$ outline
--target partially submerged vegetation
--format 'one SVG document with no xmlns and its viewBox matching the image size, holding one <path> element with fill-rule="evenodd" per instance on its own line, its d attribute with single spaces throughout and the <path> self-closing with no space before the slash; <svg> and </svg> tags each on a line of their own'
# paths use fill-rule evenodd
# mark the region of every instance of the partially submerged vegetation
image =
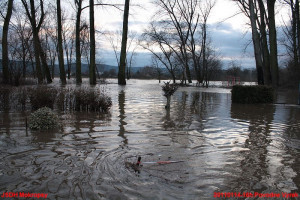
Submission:
<svg viewBox="0 0 300 200">
<path fill-rule="evenodd" d="M 32 108 L 32 110 L 36 110 L 43 107 L 48 107 L 53 109 L 57 94 L 57 89 L 52 87 L 43 86 L 39 86 L 37 87 L 32 87 L 28 89 L 28 94 L 29 98 Z M 22 97 L 25 98 L 27 97 Z"/>
<path fill-rule="evenodd" d="M 263 86 L 246 86 L 235 85 L 232 89 L 232 102 L 235 103 L 251 104 L 258 103 L 273 103 L 274 98 L 273 97 L 273 90 L 271 87 Z"/>
<path fill-rule="evenodd" d="M 165 107 L 167 109 L 171 108 L 170 107 L 171 96 L 175 93 L 178 88 L 178 85 L 176 84 L 170 84 L 170 82 L 165 82 L 163 86 L 162 85 L 162 89 L 164 93 L 164 95 L 167 99 L 167 103 Z"/>
<path fill-rule="evenodd" d="M 41 108 L 32 113 L 31 114 L 29 117 L 29 128 L 33 130 L 47 130 L 51 129 L 58 128 L 60 125 L 58 117 L 51 109 L 47 107 L 42 107 L 44 108 Z"/>
<path fill-rule="evenodd" d="M 34 86 L 27 88 L 25 87 L 13 89 L 11 88 L 9 89 L 4 87 L 0 89 L 2 91 L 0 96 L 1 110 L 9 110 L 14 107 L 18 110 L 32 110 L 34 111 L 44 107 L 54 109 L 65 112 L 66 111 L 77 111 L 100 112 L 108 112 L 112 105 L 112 101 L 110 97 L 105 93 L 103 89 L 86 87 L 74 88 L 69 87 L 65 88 L 58 88 L 47 86 Z"/>
<path fill-rule="evenodd" d="M 103 112 L 107 112 L 111 106 L 112 104 L 111 98 L 106 95 L 98 90 L 94 90 L 86 88 L 79 88 L 74 91 L 74 105 L 71 109 L 78 111 L 88 111 Z"/>
</svg>

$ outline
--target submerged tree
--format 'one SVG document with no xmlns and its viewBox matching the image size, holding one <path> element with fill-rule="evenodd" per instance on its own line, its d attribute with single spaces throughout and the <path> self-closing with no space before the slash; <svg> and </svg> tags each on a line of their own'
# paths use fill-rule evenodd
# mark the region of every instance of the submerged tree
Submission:
<svg viewBox="0 0 300 200">
<path fill-rule="evenodd" d="M 60 75 L 60 79 L 62 83 L 62 84 L 66 84 L 66 77 L 64 65 L 64 58 L 63 47 L 62 30 L 62 24 L 61 9 L 60 0 L 57 0 L 57 27 L 58 33 L 57 31 L 58 37 L 58 53 L 59 63 Z"/>
<path fill-rule="evenodd" d="M 77 10 L 75 11 L 77 12 L 76 15 L 76 39 L 75 43 L 76 53 L 76 84 L 80 84 L 82 83 L 81 70 L 81 59 L 80 42 L 80 35 L 81 27 L 80 22 L 81 22 L 82 4 L 82 0 L 74 0 L 76 5 Z"/>
<path fill-rule="evenodd" d="M 272 84 L 273 88 L 277 88 L 279 83 L 278 78 L 279 80 L 278 69 L 278 64 L 277 45 L 277 38 L 275 20 L 275 4 L 276 0 L 268 0 L 267 3 L 268 10 L 269 30 L 269 34 L 270 54 L 270 64 L 272 79 Z"/>
<path fill-rule="evenodd" d="M 122 43 L 121 50 L 120 61 L 118 77 L 118 84 L 121 85 L 126 85 L 126 81 L 125 77 L 126 77 L 125 73 L 126 61 L 126 52 L 127 42 L 128 30 L 128 26 L 129 8 L 130 0 L 125 0 L 124 14 L 123 23 Z"/>
<path fill-rule="evenodd" d="M 278 78 L 279 80 L 278 71 L 278 64 L 277 45 L 277 41 L 275 21 L 275 4 L 276 0 L 267 0 L 266 6 L 263 0 L 247 0 L 249 1 L 241 0 L 233 0 L 237 2 L 241 9 L 244 13 L 250 20 L 251 24 L 253 47 L 254 45 L 254 54 L 256 63 L 257 75 L 257 80 L 258 84 L 272 85 L 275 89 L 278 85 Z"/>
<path fill-rule="evenodd" d="M 96 76 L 95 72 L 96 64 L 96 60 L 95 37 L 94 19 L 94 0 L 90 0 L 90 36 L 90 64 L 89 73 L 90 83 L 91 85 L 95 85 L 96 83 Z"/>
</svg>

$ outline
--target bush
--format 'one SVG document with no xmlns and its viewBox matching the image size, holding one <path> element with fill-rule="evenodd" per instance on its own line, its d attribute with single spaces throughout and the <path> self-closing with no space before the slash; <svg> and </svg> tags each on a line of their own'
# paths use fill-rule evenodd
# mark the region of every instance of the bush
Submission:
<svg viewBox="0 0 300 200">
<path fill-rule="evenodd" d="M 170 82 L 163 83 L 166 84 L 162 86 L 162 90 L 163 90 L 165 98 L 166 97 L 171 96 L 175 93 L 178 88 L 178 85 L 174 84 L 170 84 Z"/>
<path fill-rule="evenodd" d="M 81 89 L 77 89 L 74 91 L 75 99 L 75 110 L 78 111 L 94 111 L 98 112 L 100 111 L 107 112 L 110 108 L 112 104 L 111 98 L 104 94 L 105 93 L 100 93 L 100 91 L 95 91 L 94 89 L 84 88 L 79 88 Z"/>
<path fill-rule="evenodd" d="M 35 130 L 44 130 L 53 129 L 59 127 L 59 121 L 57 116 L 51 109 L 47 107 L 43 107 L 32 113 L 29 117 L 29 128 Z"/>
<path fill-rule="evenodd" d="M 243 103 L 247 104 L 262 103 L 272 103 L 273 101 L 273 90 L 271 87 L 263 86 L 243 86 L 237 85 L 232 87 L 232 102 L 235 103 Z"/>
<path fill-rule="evenodd" d="M 29 97 L 31 105 L 33 110 L 36 110 L 43 107 L 48 107 L 53 109 L 54 103 L 56 98 L 57 90 L 54 88 L 49 87 L 45 86 L 37 86 L 39 87 L 30 88 L 29 91 Z"/>
</svg>

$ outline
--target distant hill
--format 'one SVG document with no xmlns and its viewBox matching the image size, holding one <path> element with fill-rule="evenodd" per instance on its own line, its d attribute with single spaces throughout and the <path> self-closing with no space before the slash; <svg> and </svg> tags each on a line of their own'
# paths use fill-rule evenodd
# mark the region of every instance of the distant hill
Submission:
<svg viewBox="0 0 300 200">
<path fill-rule="evenodd" d="M 107 72 L 111 70 L 116 70 L 114 71 L 118 72 L 118 66 L 109 65 L 105 64 L 97 64 L 97 70 L 98 68 L 99 72 L 104 73 L 105 71 Z M 89 68 L 88 64 L 86 64 L 82 63 L 81 68 L 82 66 L 82 73 L 87 73 L 89 72 Z M 136 73 L 136 72 L 141 70 L 144 67 L 132 67 L 131 70 L 131 72 Z M 75 73 L 76 69 L 76 65 L 77 64 L 73 63 L 71 68 L 71 72 L 74 73 Z M 58 72 L 58 65 L 55 66 L 55 71 Z M 67 69 L 67 66 L 66 67 Z"/>
<path fill-rule="evenodd" d="M 111 70 L 116 70 L 114 71 L 118 72 L 118 66 L 109 65 L 105 64 L 97 64 L 97 70 L 98 68 L 99 72 L 104 73 L 105 71 L 107 72 Z M 89 68 L 88 64 L 82 63 L 81 68 L 82 68 L 81 70 L 83 74 L 88 74 L 89 70 Z M 141 70 L 144 67 L 132 67 L 131 70 L 132 73 L 136 73 L 136 72 Z M 56 64 L 54 69 L 55 75 L 59 75 L 59 66 L 60 65 Z M 71 69 L 71 73 L 73 73 L 73 75 L 76 71 L 76 64 L 74 63 L 72 63 Z M 28 62 L 27 72 L 32 72 L 32 70 L 31 63 Z M 0 69 L 2 72 L 2 59 L 0 59 Z M 22 66 L 22 62 L 20 61 L 16 61 L 17 63 L 20 67 Z M 65 65 L 65 69 L 67 70 L 67 65 Z"/>
</svg>

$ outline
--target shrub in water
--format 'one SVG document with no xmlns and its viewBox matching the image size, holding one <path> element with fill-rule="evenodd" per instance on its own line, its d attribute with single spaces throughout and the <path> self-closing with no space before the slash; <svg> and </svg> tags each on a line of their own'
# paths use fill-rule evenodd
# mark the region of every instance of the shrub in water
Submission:
<svg viewBox="0 0 300 200">
<path fill-rule="evenodd" d="M 97 91 L 93 89 L 89 88 L 79 88 L 81 89 L 76 89 L 74 93 L 75 95 L 74 100 L 75 98 L 75 110 L 78 111 L 92 111 L 101 112 L 99 111 L 107 112 L 110 108 L 112 104 L 111 98 L 97 90 Z"/>
<path fill-rule="evenodd" d="M 235 103 L 244 103 L 248 104 L 257 103 L 272 103 L 273 101 L 273 90 L 271 87 L 263 86 L 243 86 L 237 85 L 232 87 L 232 102 Z"/>
<path fill-rule="evenodd" d="M 49 87 L 45 86 L 40 86 L 32 88 L 29 91 L 29 97 L 31 105 L 33 110 L 36 110 L 43 107 L 48 107 L 53 109 L 53 106 L 56 98 L 57 90 L 54 88 Z"/>
<path fill-rule="evenodd" d="M 29 128 L 35 130 L 46 130 L 55 128 L 59 127 L 59 121 L 57 116 L 51 109 L 47 107 L 43 107 L 32 113 L 29 117 Z"/>
<path fill-rule="evenodd" d="M 170 84 L 170 82 L 166 82 L 168 83 L 164 83 L 166 84 L 162 86 L 162 90 L 164 91 L 164 95 L 167 99 L 167 103 L 165 107 L 167 109 L 171 108 L 170 107 L 170 104 L 171 96 L 175 93 L 178 88 L 178 85 L 174 84 Z"/>
<path fill-rule="evenodd" d="M 178 87 L 176 84 L 170 84 L 170 82 L 166 82 L 168 83 L 164 83 L 166 84 L 162 86 L 162 90 L 164 91 L 164 96 L 172 96 L 176 91 Z"/>
</svg>

